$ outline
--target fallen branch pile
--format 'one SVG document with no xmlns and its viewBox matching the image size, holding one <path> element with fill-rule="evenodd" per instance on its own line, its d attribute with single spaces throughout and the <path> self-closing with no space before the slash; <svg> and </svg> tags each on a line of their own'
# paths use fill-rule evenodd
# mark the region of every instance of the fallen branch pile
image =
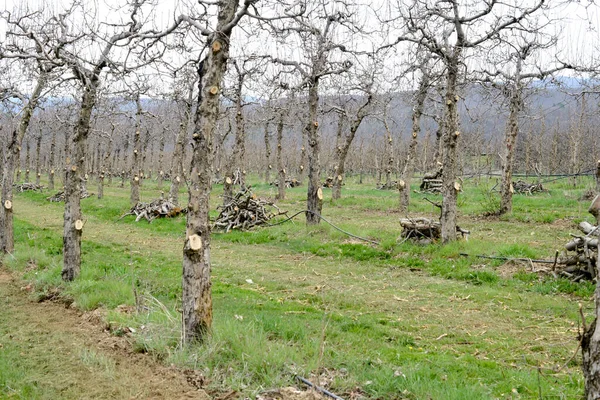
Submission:
<svg viewBox="0 0 600 400">
<path fill-rule="evenodd" d="M 520 180 L 512 183 L 513 188 L 515 193 L 521 194 L 532 195 L 533 193 L 548 192 L 541 183 L 534 184 L 530 184 L 524 181 Z"/>
<path fill-rule="evenodd" d="M 420 191 L 430 193 L 441 193 L 442 189 L 442 175 L 443 169 L 439 168 L 436 172 L 430 173 L 425 174 L 420 185 Z"/>
<path fill-rule="evenodd" d="M 297 179 L 293 178 L 288 178 L 290 179 L 285 179 L 285 188 L 292 188 L 300 186 L 301 184 Z M 278 187 L 280 185 L 279 184 L 278 180 L 274 181 L 269 184 L 272 186 Z"/>
<path fill-rule="evenodd" d="M 398 182 L 396 181 L 391 181 L 389 184 L 387 183 L 380 184 L 377 188 L 377 190 L 391 190 L 398 189 Z"/>
<path fill-rule="evenodd" d="M 400 224 L 403 229 L 401 236 L 406 239 L 413 239 L 417 241 L 421 244 L 429 244 L 441 237 L 441 223 L 438 221 L 432 220 L 425 218 L 415 218 L 411 219 L 407 218 L 400 218 Z M 456 226 L 456 232 L 461 234 L 463 237 L 468 239 L 469 231 Z"/>
<path fill-rule="evenodd" d="M 322 187 L 327 188 L 333 188 L 334 184 L 334 178 L 332 177 L 327 177 L 325 181 L 322 185 Z"/>
<path fill-rule="evenodd" d="M 177 206 L 169 200 L 164 199 L 156 199 L 149 203 L 139 202 L 134 206 L 132 207 L 130 211 L 119 218 L 119 220 L 129 215 L 135 215 L 136 217 L 135 221 L 137 222 L 144 218 L 150 223 L 157 218 L 170 218 L 175 217 L 187 212 L 187 209 L 183 209 Z"/>
<path fill-rule="evenodd" d="M 235 195 L 228 204 L 219 207 L 221 210 L 214 224 L 215 229 L 225 230 L 226 233 L 233 229 L 244 230 L 267 223 L 271 218 L 281 215 L 287 215 L 287 211 L 281 211 L 275 204 L 267 200 L 259 199 L 248 187 Z"/>
<path fill-rule="evenodd" d="M 559 275 L 564 276 L 576 282 L 584 279 L 593 280 L 596 276 L 596 267 L 598 256 L 598 227 L 584 221 L 579 224 L 578 228 L 585 235 L 573 235 L 573 240 L 569 241 L 565 246 L 565 255 L 558 260 L 559 267 L 557 271 Z"/>
<path fill-rule="evenodd" d="M 54 195 L 47 197 L 46 200 L 52 202 L 64 202 L 65 200 L 65 193 L 64 191 L 60 191 Z M 80 198 L 83 199 L 91 197 L 93 195 L 88 192 L 86 188 L 82 188 L 80 195 Z"/>
<path fill-rule="evenodd" d="M 20 184 L 16 184 L 14 185 L 15 189 L 19 192 L 32 191 L 41 191 L 43 190 L 43 186 L 32 183 L 27 182 Z"/>
</svg>

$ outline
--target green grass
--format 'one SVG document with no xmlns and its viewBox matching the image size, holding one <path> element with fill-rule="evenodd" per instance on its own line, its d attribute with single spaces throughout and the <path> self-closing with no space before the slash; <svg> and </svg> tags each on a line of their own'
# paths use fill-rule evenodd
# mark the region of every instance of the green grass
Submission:
<svg viewBox="0 0 600 400">
<path fill-rule="evenodd" d="M 128 190 L 107 186 L 104 199 L 89 198 L 82 201 L 85 220 L 82 274 L 73 284 L 60 281 L 62 204 L 48 204 L 44 198 L 49 194 L 26 193 L 15 196 L 17 251 L 4 262 L 32 282 L 40 295 L 60 289 L 60 296 L 83 310 L 108 309 L 107 323 L 114 334 L 121 334 L 125 327 L 134 328 L 134 349 L 183 367 L 200 369 L 208 376 L 211 389 L 232 389 L 251 397 L 265 389 L 292 385 L 294 373 L 307 377 L 325 371 L 332 375 L 331 391 L 348 397 L 358 391 L 368 398 L 403 399 L 439 398 L 450 399 L 538 398 L 576 398 L 582 395 L 582 378 L 577 361 L 557 374 L 554 369 L 568 359 L 576 346 L 577 302 L 582 302 L 590 313 L 593 283 L 575 283 L 531 273 L 526 263 L 512 270 L 503 261 L 464 257 L 461 253 L 523 258 L 551 258 L 576 230 L 575 222 L 585 218 L 586 204 L 576 201 L 582 189 L 558 183 L 549 184 L 550 194 L 514 197 L 514 214 L 500 218 L 480 218 L 496 202 L 485 183 L 477 186 L 467 181 L 460 202 L 460 225 L 473 232 L 469 241 L 421 246 L 400 240 L 396 192 L 374 190 L 374 183 L 359 185 L 351 178 L 338 202 L 325 202 L 323 215 L 344 230 L 382 243 L 377 246 L 348 237 L 325 223 L 308 229 L 300 217 L 283 225 L 244 232 L 214 233 L 212 242 L 214 323 L 212 335 L 204 345 L 185 349 L 180 348 L 181 255 L 185 218 L 134 223 L 132 217 L 116 220 L 129 209 Z M 305 186 L 287 191 L 288 199 L 277 204 L 291 213 L 304 209 Z M 411 214 L 437 218 L 439 211 L 418 194 L 412 194 Z M 82 354 L 82 361 L 108 374 L 112 366 L 93 354 Z M 146 182 L 141 196 L 147 201 L 159 195 L 152 182 Z M 274 196 L 273 188 L 261 183 L 254 188 L 259 196 Z M 212 203 L 215 216 L 221 188 L 215 187 Z M 131 306 L 139 311 L 127 315 L 119 311 L 118 305 Z M 440 196 L 427 196 L 438 202 Z"/>
</svg>

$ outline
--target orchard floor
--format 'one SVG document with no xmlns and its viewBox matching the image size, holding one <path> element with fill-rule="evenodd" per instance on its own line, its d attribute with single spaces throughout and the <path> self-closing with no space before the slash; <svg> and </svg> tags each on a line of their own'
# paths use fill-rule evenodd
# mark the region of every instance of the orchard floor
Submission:
<svg viewBox="0 0 600 400">
<path fill-rule="evenodd" d="M 31 399 L 207 399 L 209 395 L 190 384 L 183 371 L 165 367 L 147 355 L 134 353 L 126 337 L 118 337 L 108 333 L 93 313 L 83 313 L 67 308 L 65 304 L 49 301 L 38 303 L 32 300 L 27 286 L 23 286 L 5 270 L 0 269 L 0 368 L 0 398 Z"/>
</svg>

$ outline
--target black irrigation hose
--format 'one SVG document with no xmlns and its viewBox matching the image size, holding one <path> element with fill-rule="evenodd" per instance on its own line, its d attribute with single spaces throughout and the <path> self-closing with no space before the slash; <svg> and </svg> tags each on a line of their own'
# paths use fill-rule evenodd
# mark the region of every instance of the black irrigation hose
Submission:
<svg viewBox="0 0 600 400">
<path fill-rule="evenodd" d="M 498 256 L 475 255 L 471 255 L 466 253 L 459 253 L 460 256 L 469 257 L 473 256 L 473 257 L 489 259 L 507 261 L 522 261 L 538 263 L 547 264 L 553 264 L 557 262 L 554 260 L 542 260 L 526 258 L 514 258 Z"/>
<path fill-rule="evenodd" d="M 296 213 L 284 220 L 273 224 L 267 224 L 266 226 L 270 227 L 279 225 L 289 221 L 300 214 L 305 213 L 310 213 L 318 217 L 325 222 L 331 226 L 335 229 L 347 235 L 360 240 L 371 243 L 371 244 L 380 245 L 380 243 L 376 241 L 358 236 L 344 230 L 338 227 L 329 221 L 319 214 L 308 210 L 303 210 Z"/>
<path fill-rule="evenodd" d="M 307 385 L 312 388 L 321 393 L 326 395 L 327 396 L 336 400 L 344 400 L 344 399 L 338 396 L 319 386 L 313 384 L 313 383 L 306 379 L 300 376 L 296 375 L 296 379 Z"/>
</svg>

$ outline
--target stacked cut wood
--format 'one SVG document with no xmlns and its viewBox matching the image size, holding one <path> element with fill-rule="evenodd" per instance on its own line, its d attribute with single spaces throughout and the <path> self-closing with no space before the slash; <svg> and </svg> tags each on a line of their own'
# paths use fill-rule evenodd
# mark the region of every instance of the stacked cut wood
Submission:
<svg viewBox="0 0 600 400">
<path fill-rule="evenodd" d="M 271 219 L 280 215 L 286 215 L 288 211 L 282 211 L 273 203 L 267 200 L 258 198 L 248 187 L 246 189 L 239 192 L 225 205 L 219 207 L 220 212 L 214 224 L 215 228 L 228 232 L 233 229 L 244 230 L 267 223 Z"/>
<path fill-rule="evenodd" d="M 413 239 L 422 244 L 429 244 L 441 237 L 441 223 L 438 221 L 432 220 L 425 218 L 401 218 L 400 223 L 403 229 L 401 236 L 406 239 Z M 463 229 L 456 225 L 456 232 L 461 234 L 463 238 L 468 238 L 470 231 Z"/>
<path fill-rule="evenodd" d="M 151 201 L 150 203 L 140 202 L 133 206 L 129 212 L 120 217 L 121 219 L 129 215 L 135 215 L 136 217 L 135 221 L 137 222 L 145 218 L 149 223 L 158 218 L 170 218 L 175 217 L 187 212 L 187 210 L 179 207 L 170 201 L 162 198 Z"/>
<path fill-rule="evenodd" d="M 64 191 L 60 191 L 54 195 L 47 197 L 46 200 L 52 202 L 64 202 L 65 200 L 65 193 Z M 83 199 L 91 197 L 93 195 L 88 192 L 86 188 L 82 188 L 80 194 L 80 198 Z"/>
<path fill-rule="evenodd" d="M 541 192 L 548 192 L 541 183 L 534 183 L 530 184 L 524 181 L 520 180 L 512 183 L 513 188 L 515 193 L 530 195 Z"/>
<path fill-rule="evenodd" d="M 26 182 L 21 184 L 16 184 L 14 185 L 15 189 L 19 192 L 32 191 L 42 191 L 44 187 L 40 185 L 33 183 Z"/>
<path fill-rule="evenodd" d="M 301 184 L 298 180 L 294 178 L 289 178 L 291 179 L 285 179 L 285 187 L 288 188 L 292 188 L 300 186 Z M 279 186 L 279 182 L 277 180 L 272 182 L 271 181 L 270 185 L 277 187 Z"/>
<path fill-rule="evenodd" d="M 565 246 L 565 255 L 556 263 L 560 265 L 557 269 L 558 274 L 569 278 L 574 281 L 579 281 L 585 279 L 593 280 L 596 276 L 596 268 L 598 257 L 598 227 L 586 222 L 579 223 L 579 230 L 585 235 L 573 235 L 573 240 L 569 241 Z"/>
<path fill-rule="evenodd" d="M 440 167 L 436 172 L 430 173 L 425 174 L 420 185 L 420 191 L 430 193 L 441 193 L 442 189 L 442 172 L 444 171 Z"/>
</svg>

